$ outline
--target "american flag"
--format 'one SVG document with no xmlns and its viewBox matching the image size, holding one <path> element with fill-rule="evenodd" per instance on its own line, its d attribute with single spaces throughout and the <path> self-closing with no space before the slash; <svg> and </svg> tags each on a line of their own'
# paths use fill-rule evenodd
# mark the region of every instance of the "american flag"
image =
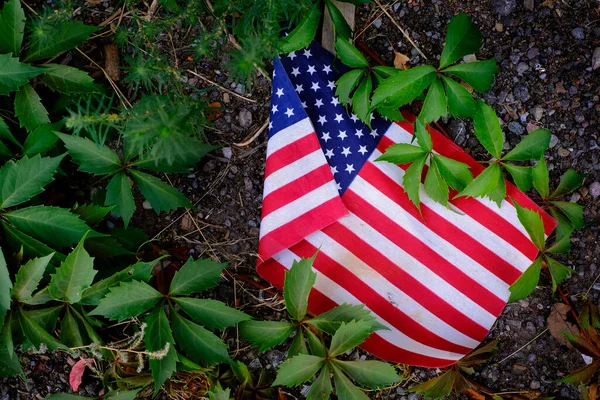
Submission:
<svg viewBox="0 0 600 400">
<path fill-rule="evenodd" d="M 402 190 L 402 177 L 407 166 L 374 161 L 393 143 L 411 143 L 413 126 L 409 122 L 393 123 L 373 114 L 370 129 L 338 102 L 335 81 L 348 69 L 317 43 L 312 43 L 308 48 L 275 58 L 259 249 L 258 273 L 281 289 L 285 270 L 302 257 L 311 257 L 319 250 L 313 266 L 318 278 L 309 300 L 309 312 L 319 314 L 343 303 L 364 304 L 388 330 L 376 331 L 361 347 L 384 360 L 426 367 L 441 367 L 453 364 L 477 346 L 484 339 L 506 304 L 509 294 L 508 288 L 536 258 L 538 252 L 517 217 L 515 207 L 506 199 L 500 207 L 486 199 L 462 198 L 451 201 L 451 210 L 433 201 L 421 190 L 421 215 Z M 456 145 L 438 132 L 431 129 L 435 152 L 468 164 L 476 176 L 484 168 Z M 527 208 L 541 211 L 526 195 L 507 182 L 508 195 Z M 555 221 L 542 211 L 547 235 L 554 229 Z"/>
</svg>

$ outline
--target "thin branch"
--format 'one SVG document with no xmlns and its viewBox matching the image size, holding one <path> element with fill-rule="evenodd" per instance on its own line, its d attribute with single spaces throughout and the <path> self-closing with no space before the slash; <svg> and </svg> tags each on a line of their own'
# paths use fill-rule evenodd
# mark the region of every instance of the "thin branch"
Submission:
<svg viewBox="0 0 600 400">
<path fill-rule="evenodd" d="M 426 60 L 428 59 L 425 55 L 418 47 L 415 43 L 406 32 L 391 15 L 387 10 L 380 2 L 379 0 L 374 0 L 375 2 L 392 22 L 401 32 L 405 38 L 406 38 L 422 57 Z"/>
<path fill-rule="evenodd" d="M 226 92 L 242 99 L 249 102 L 256 103 L 256 100 L 246 97 L 228 89 L 195 72 L 192 70 L 188 69 L 187 72 L 199 78 L 212 85 L 217 87 L 222 90 Z"/>
</svg>

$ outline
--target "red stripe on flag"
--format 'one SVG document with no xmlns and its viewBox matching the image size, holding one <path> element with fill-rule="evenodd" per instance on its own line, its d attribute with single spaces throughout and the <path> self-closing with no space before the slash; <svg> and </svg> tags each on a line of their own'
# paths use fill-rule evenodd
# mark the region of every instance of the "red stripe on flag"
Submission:
<svg viewBox="0 0 600 400">
<path fill-rule="evenodd" d="M 439 368 L 451 365 L 456 363 L 456 361 L 426 356 L 412 352 L 398 347 L 388 342 L 376 333 L 373 333 L 360 347 L 374 355 L 383 359 L 395 362 L 430 368 Z M 257 267 L 258 273 L 266 280 L 281 290 L 283 290 L 284 279 L 286 268 L 272 258 Z M 328 311 L 338 305 L 328 297 L 316 289 L 314 289 L 310 292 L 308 310 L 313 315 L 318 315 Z"/>
<path fill-rule="evenodd" d="M 265 235 L 260 239 L 258 252 L 264 261 L 282 250 L 286 249 L 300 241 L 310 234 L 336 221 L 343 216 L 347 214 L 347 209 L 339 196 L 327 201 Z"/>
<path fill-rule="evenodd" d="M 263 201 L 262 216 L 263 219 L 272 212 L 282 207 L 320 187 L 333 179 L 329 166 L 326 164 L 281 187 L 273 191 L 266 195 Z"/>
<path fill-rule="evenodd" d="M 451 198 L 458 193 L 451 189 L 450 192 L 450 203 L 454 205 L 467 215 L 468 215 L 482 225 L 506 241 L 527 257 L 533 261 L 537 256 L 538 250 L 529 238 L 525 234 L 504 218 L 488 208 L 483 204 L 474 198 L 467 197 L 463 197 L 456 199 Z M 383 153 L 387 148 L 395 143 L 388 137 L 384 136 L 376 149 Z M 411 165 L 397 165 L 404 170 L 405 170 Z"/>
<path fill-rule="evenodd" d="M 320 149 L 320 144 L 316 135 L 314 132 L 313 132 L 287 145 L 276 151 L 268 157 L 266 162 L 265 179 L 270 175 L 280 169 L 319 149 Z"/>
<path fill-rule="evenodd" d="M 427 346 L 442 350 L 462 354 L 466 354 L 472 350 L 468 347 L 462 346 L 447 340 L 430 331 L 415 321 L 399 309 L 390 303 L 388 299 L 384 297 L 342 265 L 327 255 L 327 250 L 318 248 L 304 240 L 294 246 L 289 250 L 301 257 L 309 258 L 317 253 L 316 261 L 312 264 L 314 268 L 345 289 L 383 319 L 405 335 Z"/>
<path fill-rule="evenodd" d="M 348 228 L 339 223 L 335 223 L 322 230 L 323 232 L 347 249 L 353 254 L 379 273 L 408 296 L 446 323 L 465 335 L 475 340 L 481 341 L 488 334 L 488 329 L 480 325 L 456 309 L 423 284 L 369 245 Z"/>
<path fill-rule="evenodd" d="M 364 200 L 350 188 L 344 194 L 343 199 L 348 209 L 399 247 L 426 266 L 444 280 L 493 315 L 499 315 L 506 303 L 445 259 L 399 225 L 394 221 L 390 219 L 382 212 Z"/>
<path fill-rule="evenodd" d="M 429 229 L 450 243 L 479 264 L 510 285 L 520 277 L 521 273 L 517 268 L 491 251 L 469 235 L 424 204 L 421 204 L 421 216 L 400 185 L 368 161 L 363 167 L 359 175 L 418 220 L 423 222 L 425 228 Z"/>
</svg>

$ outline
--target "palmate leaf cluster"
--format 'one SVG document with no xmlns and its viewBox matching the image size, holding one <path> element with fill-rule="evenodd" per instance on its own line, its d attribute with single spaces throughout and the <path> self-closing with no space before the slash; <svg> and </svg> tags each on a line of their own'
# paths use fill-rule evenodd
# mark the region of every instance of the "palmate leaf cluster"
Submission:
<svg viewBox="0 0 600 400">
<path fill-rule="evenodd" d="M 334 390 L 339 399 L 368 399 L 367 395 L 356 386 L 353 381 L 362 386 L 371 388 L 384 387 L 399 382 L 400 378 L 391 365 L 378 361 L 344 361 L 337 358 L 346 352 L 359 345 L 376 330 L 388 328 L 377 322 L 370 312 L 361 305 L 342 304 L 314 318 L 307 318 L 308 299 L 316 278 L 316 273 L 312 271 L 313 258 L 295 261 L 290 269 L 286 271 L 284 285 L 284 298 L 287 311 L 292 322 L 274 321 L 244 321 L 238 326 L 241 336 L 258 346 L 261 352 L 280 344 L 295 333 L 287 354 L 288 359 L 279 369 L 274 385 L 295 386 L 315 378 L 307 395 L 307 399 L 319 399 L 328 398 Z M 330 335 L 329 345 L 326 341 Z"/>
</svg>

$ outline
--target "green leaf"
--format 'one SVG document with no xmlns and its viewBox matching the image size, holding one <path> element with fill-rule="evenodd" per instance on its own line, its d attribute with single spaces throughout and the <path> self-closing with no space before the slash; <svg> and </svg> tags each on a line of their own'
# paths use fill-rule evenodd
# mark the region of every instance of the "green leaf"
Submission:
<svg viewBox="0 0 600 400">
<path fill-rule="evenodd" d="M 97 272 L 93 267 L 93 260 L 83 247 L 85 238 L 84 237 L 72 252 L 68 255 L 66 259 L 51 277 L 49 288 L 49 293 L 54 300 L 65 301 L 74 304 L 80 301 L 83 291 L 90 287 Z"/>
<path fill-rule="evenodd" d="M 545 233 L 542 219 L 539 213 L 535 211 L 523 207 L 513 199 L 513 203 L 516 209 L 518 218 L 528 233 L 532 241 L 539 250 L 543 251 L 545 247 Z"/>
<path fill-rule="evenodd" d="M 43 154 L 54 148 L 58 138 L 53 131 L 59 129 L 62 124 L 61 122 L 53 124 L 43 124 L 34 129 L 27 137 L 22 150 L 24 155 L 31 156 L 38 154 Z"/>
<path fill-rule="evenodd" d="M 492 163 L 482 172 L 458 194 L 454 198 L 467 196 L 476 197 L 482 197 L 488 194 L 496 188 L 500 179 L 502 179 L 502 172 L 500 166 L 496 163 Z"/>
<path fill-rule="evenodd" d="M 315 3 L 306 16 L 302 19 L 295 29 L 286 36 L 279 40 L 278 47 L 280 53 L 289 53 L 303 48 L 308 46 L 314 38 L 320 21 L 321 14 L 320 5 L 319 3 Z"/>
<path fill-rule="evenodd" d="M 369 323 L 372 331 L 383 330 L 390 329 L 385 326 L 377 322 L 376 319 L 372 313 L 362 305 L 352 305 L 344 303 L 325 312 L 314 318 L 307 320 L 306 323 L 313 325 L 318 329 L 332 335 L 338 330 L 343 322 L 348 323 L 352 321 L 361 321 Z"/>
<path fill-rule="evenodd" d="M 174 188 L 166 184 L 156 177 L 134 170 L 129 170 L 130 173 L 134 181 L 146 199 L 158 215 L 162 211 L 169 211 L 180 207 L 193 208 L 193 206 L 186 197 Z"/>
<path fill-rule="evenodd" d="M 385 161 L 390 162 L 396 164 L 407 164 L 421 158 L 427 154 L 425 151 L 418 146 L 413 145 L 404 143 L 395 144 L 388 147 L 384 153 L 374 161 Z"/>
<path fill-rule="evenodd" d="M 564 196 L 569 193 L 582 186 L 585 178 L 585 174 L 580 174 L 576 172 L 572 169 L 568 169 L 565 173 L 561 178 L 559 185 L 553 193 L 548 197 L 553 198 Z"/>
<path fill-rule="evenodd" d="M 296 324 L 287 322 L 273 321 L 244 321 L 239 324 L 239 332 L 242 337 L 258 347 L 259 345 L 259 352 L 265 351 L 284 342 L 296 328 Z"/>
<path fill-rule="evenodd" d="M 18 146 L 20 146 L 20 145 L 19 141 L 17 141 L 11 132 L 8 126 L 5 122 L 1 116 L 0 117 L 0 138 L 13 143 L 14 144 Z"/>
<path fill-rule="evenodd" d="M 433 163 L 428 170 L 427 175 L 424 182 L 424 187 L 426 192 L 434 201 L 443 205 L 447 207 L 448 201 L 449 189 L 435 163 Z"/>
<path fill-rule="evenodd" d="M 146 283 L 133 280 L 128 282 L 121 282 L 119 286 L 115 286 L 111 288 L 109 293 L 102 299 L 97 307 L 88 314 L 91 315 L 101 315 L 112 320 L 122 321 L 128 318 L 134 317 L 139 315 L 153 307 L 163 298 L 163 295 Z"/>
<path fill-rule="evenodd" d="M 584 209 L 581 205 L 574 203 L 562 201 L 551 201 L 550 203 L 555 206 L 568 218 L 572 225 L 574 229 L 580 229 L 585 226 L 585 222 L 583 216 Z"/>
<path fill-rule="evenodd" d="M 45 287 L 33 295 L 31 299 L 26 300 L 22 301 L 26 304 L 34 306 L 39 305 L 45 304 L 53 300 L 48 291 L 48 287 Z M 62 306 L 58 306 L 61 307 L 62 309 Z"/>
<path fill-rule="evenodd" d="M 41 327 L 25 313 L 21 311 L 19 314 L 19 320 L 22 331 L 25 336 L 37 350 L 40 350 L 40 346 L 43 344 L 52 350 L 60 349 L 69 350 L 66 346 L 62 344 L 55 339 L 46 331 Z"/>
<path fill-rule="evenodd" d="M 446 92 L 449 112 L 454 117 L 472 118 L 473 114 L 475 113 L 476 105 L 472 95 L 466 88 L 448 77 L 442 76 L 442 78 Z"/>
<path fill-rule="evenodd" d="M 489 90 L 494 80 L 494 76 L 498 71 L 495 59 L 489 59 L 491 60 L 479 61 L 474 61 L 453 66 L 445 69 L 442 72 L 458 77 L 475 89 L 477 91 L 481 93 L 485 92 Z"/>
<path fill-rule="evenodd" d="M 456 377 L 457 371 L 451 368 L 439 376 L 423 383 L 410 388 L 410 391 L 420 394 L 427 398 L 436 399 L 446 398 L 451 393 Z"/>
<path fill-rule="evenodd" d="M 43 68 L 39 68 L 23 63 L 19 62 L 18 58 L 14 58 L 9 54 L 0 54 L 0 95 L 6 95 L 17 90 L 24 85 L 31 79 L 45 72 Z"/>
<path fill-rule="evenodd" d="M 73 394 L 63 393 L 56 393 L 47 398 L 46 400 L 76 400 L 87 399 L 94 400 L 94 398 L 86 398 L 86 397 Z"/>
<path fill-rule="evenodd" d="M 14 155 L 12 151 L 1 142 L 0 143 L 0 160 L 8 160 L 14 157 Z"/>
<path fill-rule="evenodd" d="M 296 331 L 298 332 L 295 337 L 294 337 L 290 346 L 287 353 L 287 358 L 291 358 L 297 355 L 302 354 L 309 354 L 304 335 L 302 327 Z"/>
<path fill-rule="evenodd" d="M 374 388 L 379 388 L 389 386 L 402 380 L 396 372 L 392 365 L 385 362 L 372 360 L 364 361 L 349 361 L 335 360 L 334 362 L 355 381 L 363 387 Z"/>
<path fill-rule="evenodd" d="M 149 365 L 154 381 L 154 393 L 157 394 L 163 384 L 177 369 L 177 363 L 178 359 L 174 344 L 175 344 L 169 323 L 162 305 L 154 308 L 145 320 L 147 324 L 145 339 L 145 345 L 147 350 L 153 352 L 159 352 L 164 350 L 168 344 L 168 352 L 161 358 L 150 357 L 149 361 Z"/>
<path fill-rule="evenodd" d="M 336 96 L 338 97 L 340 104 L 347 105 L 350 100 L 350 95 L 354 88 L 357 86 L 364 74 L 364 69 L 352 69 L 343 75 L 337 80 L 336 85 Z"/>
<path fill-rule="evenodd" d="M 546 255 L 546 260 L 547 264 L 552 280 L 552 287 L 553 293 L 556 291 L 557 285 L 561 284 L 564 280 L 570 276 L 572 272 L 576 272 L 575 271 L 554 259 Z"/>
<path fill-rule="evenodd" d="M 427 155 L 425 155 L 420 158 L 414 161 L 405 172 L 403 179 L 403 189 L 407 194 L 409 198 L 418 209 L 420 209 L 420 188 L 422 172 L 427 159 Z"/>
<path fill-rule="evenodd" d="M 306 334 L 311 354 L 321 357 L 327 357 L 327 350 L 322 340 L 314 333 L 310 329 L 306 329 Z"/>
<path fill-rule="evenodd" d="M 533 168 L 528 166 L 519 166 L 507 163 L 503 164 L 504 168 L 509 172 L 512 177 L 514 182 L 519 189 L 524 192 L 530 190 L 533 184 L 532 181 L 532 172 Z"/>
<path fill-rule="evenodd" d="M 565 377 L 559 380 L 559 382 L 575 384 L 582 383 L 587 384 L 592 378 L 596 373 L 600 365 L 599 361 L 595 361 L 595 362 L 575 370 Z"/>
<path fill-rule="evenodd" d="M 231 362 L 226 344 L 218 337 L 201 326 L 181 317 L 175 310 L 171 309 L 170 318 L 171 316 L 171 324 L 175 338 L 180 348 L 196 362 L 200 362 L 206 365 L 211 365 L 223 362 Z"/>
<path fill-rule="evenodd" d="M 547 149 L 548 149 L 551 137 L 550 131 L 545 129 L 536 129 L 530 133 L 507 154 L 503 158 L 503 160 L 514 160 L 523 161 L 541 158 Z"/>
<path fill-rule="evenodd" d="M 24 61 L 28 62 L 53 57 L 65 51 L 72 49 L 86 41 L 92 33 L 93 33 L 101 27 L 88 26 L 76 20 L 63 20 L 53 25 L 53 30 L 50 34 L 44 31 L 34 31 L 31 36 L 31 40 L 27 54 Z"/>
<path fill-rule="evenodd" d="M 329 399 L 332 391 L 332 387 L 329 367 L 326 363 L 322 369 L 319 375 L 311 385 L 308 393 L 306 399 L 309 400 L 320 400 Z"/>
<path fill-rule="evenodd" d="M 220 278 L 220 274 L 226 267 L 228 263 L 217 263 L 209 259 L 202 259 L 194 260 L 191 256 L 178 272 L 176 272 L 170 286 L 169 295 L 188 295 L 206 290 L 216 285 Z"/>
<path fill-rule="evenodd" d="M 443 116 L 446 116 L 448 111 L 448 107 L 446 95 L 444 91 L 443 85 L 440 79 L 436 78 L 431 82 L 420 113 L 419 115 L 419 119 L 426 123 L 434 122 Z"/>
<path fill-rule="evenodd" d="M 11 53 L 16 57 L 20 56 L 19 55 L 24 36 L 25 22 L 25 14 L 19 0 L 8 0 L 4 5 L 2 13 L 0 15 L 0 53 Z"/>
<path fill-rule="evenodd" d="M 88 238 L 95 237 L 103 237 L 104 235 L 94 231 L 75 215 L 71 213 L 66 209 L 56 207 L 44 206 L 34 206 L 9 212 L 4 215 L 15 228 L 27 234 L 56 248 L 60 248 L 72 245 L 79 242 L 86 232 L 89 232 Z"/>
<path fill-rule="evenodd" d="M 372 332 L 371 326 L 368 322 L 362 321 L 352 321 L 348 323 L 342 323 L 338 330 L 333 335 L 329 349 L 329 355 L 333 357 L 341 354 L 361 344 Z"/>
<path fill-rule="evenodd" d="M 118 241 L 111 237 L 103 237 L 99 238 L 92 238 L 86 241 L 85 246 L 86 249 L 92 256 L 104 258 L 111 258 L 126 255 L 131 255 L 136 254 L 124 248 Z"/>
<path fill-rule="evenodd" d="M 2 182 L 0 189 L 0 210 L 17 205 L 27 201 L 38 194 L 44 191 L 44 187 L 54 180 L 54 175 L 62 159 L 62 156 L 51 158 L 37 155 L 32 158 L 25 156 L 16 162 L 10 161 L 5 164 L 0 170 L 0 182 Z"/>
<path fill-rule="evenodd" d="M 349 40 L 352 36 L 352 29 L 348 24 L 344 16 L 337 7 L 334 3 L 329 0 L 325 0 L 325 4 L 331 18 L 335 32 L 337 36 Z"/>
<path fill-rule="evenodd" d="M 225 389 L 225 390 L 218 386 L 208 392 L 209 398 L 209 400 L 229 400 L 230 398 L 230 390 L 229 388 Z"/>
<path fill-rule="evenodd" d="M 95 84 L 93 79 L 86 73 L 76 68 L 60 64 L 44 64 L 48 68 L 46 71 L 40 78 L 43 83 L 51 89 L 58 92 L 69 95 L 77 94 L 102 93 L 102 87 Z"/>
<path fill-rule="evenodd" d="M 368 68 L 369 64 L 367 60 L 357 48 L 352 45 L 348 39 L 338 36 L 335 42 L 335 46 L 336 54 L 343 63 L 353 68 Z"/>
<path fill-rule="evenodd" d="M 15 278 L 15 284 L 11 292 L 11 297 L 21 302 L 25 300 L 30 299 L 33 293 L 37 288 L 51 259 L 52 259 L 55 253 L 51 253 L 45 257 L 30 259 L 25 265 L 21 266 Z"/>
<path fill-rule="evenodd" d="M 129 282 L 133 280 L 147 282 L 150 280 L 153 267 L 160 259 L 160 258 L 150 262 L 138 262 L 106 278 L 95 283 L 88 289 L 83 292 L 80 304 L 97 306 L 103 297 L 108 293 L 110 288 L 121 282 Z"/>
<path fill-rule="evenodd" d="M 23 375 L 19 357 L 10 356 L 12 355 L 4 346 L 0 348 L 0 377 L 9 377 L 19 375 Z"/>
<path fill-rule="evenodd" d="M 425 123 L 421 119 L 417 119 L 414 124 L 414 138 L 416 138 L 417 142 L 423 151 L 428 152 L 432 151 L 433 147 L 432 140 L 430 133 L 426 130 Z"/>
<path fill-rule="evenodd" d="M 11 289 L 13 286 L 4 256 L 2 251 L 0 248 L 0 325 L 1 327 L 5 316 L 7 312 L 11 306 Z"/>
<path fill-rule="evenodd" d="M 125 227 L 127 228 L 136 207 L 131 187 L 128 176 L 123 172 L 119 172 L 112 177 L 107 186 L 105 205 L 114 205 L 113 211 L 123 219 Z"/>
<path fill-rule="evenodd" d="M 432 160 L 444 180 L 449 186 L 458 191 L 462 190 L 473 181 L 473 177 L 470 171 L 470 167 L 466 164 L 437 154 L 432 154 Z"/>
<path fill-rule="evenodd" d="M 131 165 L 159 172 L 172 173 L 188 173 L 190 168 L 193 168 L 198 161 L 208 153 L 220 147 L 204 143 L 198 139 L 189 137 L 182 135 L 175 135 L 166 140 L 159 140 L 154 146 Z"/>
<path fill-rule="evenodd" d="M 290 387 L 298 385 L 314 377 L 318 371 L 322 368 L 325 360 L 324 358 L 311 355 L 301 354 L 289 359 L 283 364 L 282 364 L 277 372 L 277 377 L 271 386 L 283 386 Z"/>
<path fill-rule="evenodd" d="M 531 172 L 532 184 L 537 191 L 543 199 L 547 198 L 549 194 L 549 172 L 545 161 L 542 155 L 539 161 L 535 166 L 531 168 Z"/>
<path fill-rule="evenodd" d="M 381 106 L 400 107 L 409 103 L 422 94 L 436 77 L 437 72 L 434 67 L 428 65 L 402 70 L 397 72 L 378 86 L 374 93 L 372 100 L 372 106 L 377 107 Z"/>
<path fill-rule="evenodd" d="M 48 115 L 48 112 L 41 102 L 41 99 L 34 89 L 29 84 L 25 84 L 16 92 L 14 102 L 15 116 L 17 116 L 21 127 L 25 127 L 28 132 L 32 131 L 39 126 L 43 124 L 49 124 L 50 122 Z"/>
<path fill-rule="evenodd" d="M 337 398 L 339 399 L 350 400 L 369 400 L 369 397 L 351 382 L 337 366 L 336 364 L 332 364 L 333 366 L 333 372 Z"/>
<path fill-rule="evenodd" d="M 115 206 L 100 206 L 92 204 L 84 204 L 79 206 L 71 211 L 76 214 L 90 226 L 94 226 L 100 223 L 104 218 Z"/>
<path fill-rule="evenodd" d="M 558 224 L 555 230 L 555 240 L 552 246 L 546 250 L 548 253 L 552 253 L 556 254 L 569 252 L 571 247 L 571 236 L 574 230 L 570 222 L 567 217 L 556 209 L 552 208 L 549 211 L 554 219 L 558 222 Z"/>
<path fill-rule="evenodd" d="M 59 317 L 61 313 L 65 307 L 63 304 L 58 306 L 45 308 L 40 308 L 27 311 L 24 311 L 25 314 L 42 328 L 48 332 L 53 332 L 56 328 Z"/>
<path fill-rule="evenodd" d="M 487 195 L 487 197 L 496 203 L 500 209 L 502 203 L 506 197 L 506 183 L 503 174 L 501 173 L 494 187 Z"/>
<path fill-rule="evenodd" d="M 353 111 L 360 120 L 366 124 L 370 126 L 370 115 L 371 109 L 370 104 L 370 97 L 372 89 L 372 79 L 370 75 L 368 75 L 362 81 L 356 90 L 352 98 Z"/>
<path fill-rule="evenodd" d="M 397 68 L 386 66 L 377 65 L 377 66 L 372 67 L 371 69 L 375 76 L 377 80 L 377 83 L 380 83 L 387 78 L 394 75 L 399 71 Z"/>
<path fill-rule="evenodd" d="M 135 400 L 137 396 L 137 395 L 140 390 L 139 389 L 137 390 L 114 390 L 110 391 L 105 395 L 104 400 Z"/>
<path fill-rule="evenodd" d="M 387 118 L 388 120 L 393 121 L 399 122 L 406 121 L 404 117 L 398 108 L 399 107 L 387 107 L 381 106 L 376 108 L 376 110 L 383 118 Z"/>
<path fill-rule="evenodd" d="M 63 315 L 61 327 L 61 332 L 60 336 L 61 342 L 71 348 L 75 347 L 79 347 L 84 345 L 84 340 L 80 331 L 79 326 L 77 320 L 73 316 L 68 306 L 64 315 Z"/>
<path fill-rule="evenodd" d="M 541 257 L 535 260 L 519 278 L 519 279 L 512 284 L 509 288 L 510 294 L 509 302 L 517 301 L 526 297 L 536 288 L 538 282 L 542 264 L 542 260 Z"/>
<path fill-rule="evenodd" d="M 461 58 L 467 55 L 476 53 L 480 50 L 483 43 L 483 37 L 480 31 L 473 23 L 467 14 L 463 13 L 459 13 L 452 18 L 447 27 L 446 39 L 440 59 L 440 69 L 452 64 Z"/>
<path fill-rule="evenodd" d="M 8 245 L 14 252 L 18 252 L 22 250 L 24 258 L 28 259 L 36 257 L 42 257 L 54 252 L 55 250 L 28 235 L 21 232 L 8 224 L 1 224 L 5 234 L 5 240 Z M 56 252 L 51 262 L 52 265 L 57 266 L 66 258 L 64 254 Z"/>
<path fill-rule="evenodd" d="M 286 307 L 291 317 L 298 321 L 302 321 L 306 315 L 309 295 L 312 288 L 316 280 L 316 274 L 312 269 L 312 265 L 316 257 L 316 253 L 312 258 L 302 258 L 298 263 L 295 259 L 290 270 L 285 272 L 284 289 L 284 298 Z"/>
<path fill-rule="evenodd" d="M 501 157 L 504 141 L 501 128 L 496 114 L 492 108 L 479 99 L 476 102 L 476 111 L 473 117 L 473 121 L 475 133 L 479 141 L 489 153 L 499 160 Z"/>
<path fill-rule="evenodd" d="M 220 301 L 209 299 L 185 298 L 178 298 L 176 297 L 172 299 L 181 307 L 181 309 L 195 321 L 211 329 L 223 329 L 227 327 L 234 326 L 240 322 L 251 319 L 251 317 L 243 312 L 230 307 Z"/>
<path fill-rule="evenodd" d="M 95 175 L 103 175 L 115 173 L 121 168 L 121 163 L 119 158 L 111 149 L 106 146 L 97 144 L 86 138 L 59 133 L 54 132 L 64 143 L 69 153 L 72 157 L 79 165 L 79 171 L 92 173 Z"/>
</svg>

